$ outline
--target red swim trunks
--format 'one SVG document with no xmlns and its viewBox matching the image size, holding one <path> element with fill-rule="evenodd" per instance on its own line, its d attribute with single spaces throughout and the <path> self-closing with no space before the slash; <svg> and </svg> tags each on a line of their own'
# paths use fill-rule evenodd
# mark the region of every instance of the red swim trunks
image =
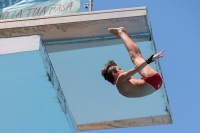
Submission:
<svg viewBox="0 0 200 133">
<path fill-rule="evenodd" d="M 154 76 L 145 78 L 142 78 L 143 80 L 151 85 L 157 90 L 161 87 L 162 83 L 162 79 L 158 73 L 157 72 Z"/>
</svg>

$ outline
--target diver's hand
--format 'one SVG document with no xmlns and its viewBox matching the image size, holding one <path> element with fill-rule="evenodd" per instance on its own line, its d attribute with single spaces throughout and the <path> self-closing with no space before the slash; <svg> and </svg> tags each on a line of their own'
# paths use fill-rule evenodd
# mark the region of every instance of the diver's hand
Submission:
<svg viewBox="0 0 200 133">
<path fill-rule="evenodd" d="M 163 50 L 153 56 L 153 60 L 155 60 L 159 58 L 162 58 L 163 57 L 162 53 L 165 51 Z"/>
</svg>

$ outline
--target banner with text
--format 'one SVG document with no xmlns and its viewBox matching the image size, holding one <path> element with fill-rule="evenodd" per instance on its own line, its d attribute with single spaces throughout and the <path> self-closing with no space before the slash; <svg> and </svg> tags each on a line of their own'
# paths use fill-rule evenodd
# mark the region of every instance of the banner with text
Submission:
<svg viewBox="0 0 200 133">
<path fill-rule="evenodd" d="M 69 13 L 81 12 L 80 11 L 80 0 L 22 0 L 24 1 L 20 1 L 20 2 L 13 5 L 5 8 L 0 11 L 0 20 L 11 19 L 20 18 L 31 17 L 44 16 L 63 15 Z"/>
</svg>

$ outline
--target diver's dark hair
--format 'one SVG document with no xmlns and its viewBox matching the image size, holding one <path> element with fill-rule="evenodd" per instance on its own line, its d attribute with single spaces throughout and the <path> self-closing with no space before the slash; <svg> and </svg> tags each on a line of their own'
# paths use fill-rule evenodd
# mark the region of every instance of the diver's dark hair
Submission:
<svg viewBox="0 0 200 133">
<path fill-rule="evenodd" d="M 115 83 L 114 82 L 114 78 L 112 74 L 113 71 L 116 72 L 116 67 L 114 67 L 118 65 L 112 60 L 110 60 L 106 63 L 108 64 L 105 64 L 101 72 L 101 73 L 105 80 L 109 81 L 110 82 L 114 85 Z"/>
</svg>

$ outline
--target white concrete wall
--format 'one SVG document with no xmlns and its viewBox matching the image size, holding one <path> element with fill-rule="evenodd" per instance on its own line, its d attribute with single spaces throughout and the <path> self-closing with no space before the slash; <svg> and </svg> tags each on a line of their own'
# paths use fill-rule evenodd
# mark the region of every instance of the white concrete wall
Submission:
<svg viewBox="0 0 200 133">
<path fill-rule="evenodd" d="M 0 53 L 1 55 L 6 54 L 21 52 L 37 50 L 39 50 L 40 38 L 40 36 L 35 35 L 33 36 L 27 36 L 8 38 L 10 39 L 6 38 L 4 38 L 0 39 Z"/>
</svg>

